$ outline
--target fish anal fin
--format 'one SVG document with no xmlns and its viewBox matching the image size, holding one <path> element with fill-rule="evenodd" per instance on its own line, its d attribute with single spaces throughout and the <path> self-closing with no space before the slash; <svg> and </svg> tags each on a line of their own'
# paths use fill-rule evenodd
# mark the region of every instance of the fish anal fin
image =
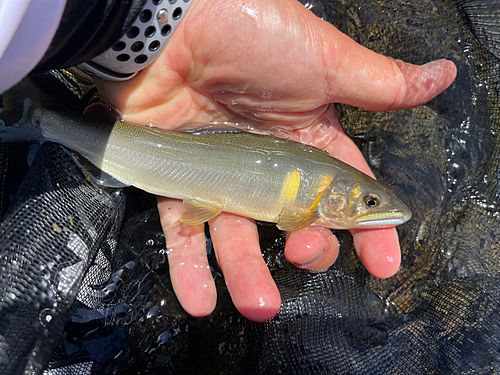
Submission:
<svg viewBox="0 0 500 375">
<path fill-rule="evenodd" d="M 221 204 L 205 201 L 198 199 L 189 199 L 183 201 L 183 211 L 181 216 L 179 219 L 180 222 L 191 225 L 201 224 L 213 218 L 222 212 L 224 208 Z"/>
<path fill-rule="evenodd" d="M 280 230 L 287 231 L 297 231 L 305 228 L 310 225 L 320 217 L 317 211 L 308 211 L 301 209 L 295 209 L 284 207 L 281 211 L 279 216 L 279 220 L 277 226 Z"/>
</svg>

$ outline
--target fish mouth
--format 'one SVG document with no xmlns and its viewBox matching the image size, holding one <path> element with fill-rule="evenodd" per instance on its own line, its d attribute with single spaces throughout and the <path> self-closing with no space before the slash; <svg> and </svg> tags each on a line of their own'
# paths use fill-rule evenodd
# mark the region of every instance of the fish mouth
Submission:
<svg viewBox="0 0 500 375">
<path fill-rule="evenodd" d="M 397 211 L 369 214 L 359 217 L 354 221 L 358 227 L 375 227 L 380 228 L 396 226 L 404 223 L 411 218 L 411 212 L 407 212 Z"/>
</svg>

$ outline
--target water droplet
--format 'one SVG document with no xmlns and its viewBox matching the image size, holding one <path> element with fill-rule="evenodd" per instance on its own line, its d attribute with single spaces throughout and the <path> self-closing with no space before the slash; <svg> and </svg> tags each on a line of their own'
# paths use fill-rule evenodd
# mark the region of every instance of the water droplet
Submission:
<svg viewBox="0 0 500 375">
<path fill-rule="evenodd" d="M 40 323 L 45 327 L 47 326 L 47 324 L 51 322 L 53 318 L 52 312 L 50 309 L 46 308 L 40 312 L 39 319 L 40 319 Z"/>
<path fill-rule="evenodd" d="M 159 306 L 157 305 L 155 305 L 147 312 L 146 317 L 148 319 L 153 317 L 157 317 L 159 315 L 160 311 Z"/>
<path fill-rule="evenodd" d="M 289 131 L 283 128 L 277 127 L 270 129 L 270 133 L 274 136 L 278 138 L 285 139 L 289 139 L 291 135 Z"/>
<path fill-rule="evenodd" d="M 316 124 L 311 127 L 311 131 L 313 135 L 318 136 L 320 136 L 324 134 L 330 128 L 331 124 L 331 122 L 326 118 L 322 118 L 324 119 L 319 120 Z"/>
<path fill-rule="evenodd" d="M 167 344 L 169 344 L 172 340 L 171 336 L 168 331 L 167 331 L 160 334 L 157 339 L 157 343 L 160 345 Z"/>
<path fill-rule="evenodd" d="M 112 283 L 108 285 L 103 289 L 103 291 L 106 295 L 116 290 L 117 286 L 117 284 L 116 283 Z"/>
<path fill-rule="evenodd" d="M 114 273 L 111 277 L 111 281 L 115 283 L 118 282 L 121 277 L 123 273 L 123 269 L 121 269 Z"/>
<path fill-rule="evenodd" d="M 168 248 L 164 249 L 160 249 L 159 252 L 161 254 L 167 255 L 171 253 L 173 250 L 173 248 Z"/>
<path fill-rule="evenodd" d="M 304 144 L 313 145 L 315 139 L 314 136 L 311 130 L 311 132 L 304 133 L 306 132 L 300 134 L 298 141 Z M 304 150 L 310 151 L 310 149 L 306 149 Z"/>
</svg>

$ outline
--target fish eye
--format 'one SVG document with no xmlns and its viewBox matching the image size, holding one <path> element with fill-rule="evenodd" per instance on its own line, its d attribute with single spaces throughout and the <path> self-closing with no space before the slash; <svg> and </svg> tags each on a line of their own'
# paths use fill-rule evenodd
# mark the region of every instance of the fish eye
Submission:
<svg viewBox="0 0 500 375">
<path fill-rule="evenodd" d="M 374 194 L 367 194 L 363 199 L 366 206 L 370 208 L 378 206 L 380 203 L 380 198 L 378 195 Z"/>
</svg>

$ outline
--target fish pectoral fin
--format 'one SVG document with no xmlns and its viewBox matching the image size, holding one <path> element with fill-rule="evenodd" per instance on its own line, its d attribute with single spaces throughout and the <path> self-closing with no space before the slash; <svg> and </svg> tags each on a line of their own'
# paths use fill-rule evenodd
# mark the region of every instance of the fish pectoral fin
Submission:
<svg viewBox="0 0 500 375">
<path fill-rule="evenodd" d="M 183 201 L 183 209 L 181 217 L 178 219 L 183 223 L 191 225 L 201 224 L 213 218 L 222 212 L 224 208 L 224 206 L 217 203 L 195 199 L 189 199 Z"/>
<path fill-rule="evenodd" d="M 300 209 L 299 210 L 287 208 L 286 207 L 281 210 L 279 217 L 279 220 L 277 226 L 280 230 L 289 231 L 297 231 L 302 229 L 310 225 L 320 217 L 317 211 L 308 211 Z"/>
</svg>

